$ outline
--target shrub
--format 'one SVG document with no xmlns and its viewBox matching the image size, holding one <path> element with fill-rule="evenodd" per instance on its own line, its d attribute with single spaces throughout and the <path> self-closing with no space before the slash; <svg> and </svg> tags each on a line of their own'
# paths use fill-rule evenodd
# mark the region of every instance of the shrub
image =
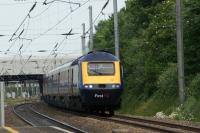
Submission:
<svg viewBox="0 0 200 133">
<path fill-rule="evenodd" d="M 177 68 L 176 64 L 171 64 L 173 63 L 169 64 L 167 69 L 164 70 L 166 71 L 163 71 L 159 77 L 157 84 L 159 91 L 160 95 L 164 97 L 172 96 L 176 96 L 178 91 L 177 78 Z"/>
<path fill-rule="evenodd" d="M 189 87 L 187 89 L 187 94 L 190 96 L 192 96 L 196 98 L 197 99 L 199 99 L 200 91 L 200 74 L 197 74 L 194 78 L 189 85 Z"/>
</svg>

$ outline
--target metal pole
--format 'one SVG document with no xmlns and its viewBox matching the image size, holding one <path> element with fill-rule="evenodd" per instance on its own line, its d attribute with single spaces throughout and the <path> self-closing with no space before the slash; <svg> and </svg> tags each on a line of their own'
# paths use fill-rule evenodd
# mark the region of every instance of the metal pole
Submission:
<svg viewBox="0 0 200 133">
<path fill-rule="evenodd" d="M 82 40 L 82 54 L 83 56 L 86 52 L 85 41 L 85 23 L 82 24 L 83 30 L 83 35 L 81 36 Z"/>
<path fill-rule="evenodd" d="M 1 96 L 1 127 L 4 127 L 5 125 L 5 119 L 4 106 L 4 89 L 5 85 L 4 87 L 4 82 L 0 82 Z"/>
<path fill-rule="evenodd" d="M 16 98 L 17 98 L 19 93 L 18 92 L 18 88 L 17 86 Z"/>
<path fill-rule="evenodd" d="M 90 39 L 89 44 L 89 51 L 92 51 L 93 49 L 93 19 L 92 10 L 92 6 L 89 6 L 89 18 L 90 28 L 90 32 L 89 41 Z"/>
<path fill-rule="evenodd" d="M 32 95 L 35 96 L 33 84 L 32 82 L 31 87 L 32 91 Z"/>
<path fill-rule="evenodd" d="M 22 85 L 20 83 L 20 87 L 21 97 L 23 97 L 22 90 Z"/>
<path fill-rule="evenodd" d="M 30 80 L 29 83 L 29 92 L 28 90 L 29 93 L 30 98 L 29 96 L 30 100 L 32 95 L 32 90 Z"/>
<path fill-rule="evenodd" d="M 120 59 L 119 50 L 119 36 L 118 21 L 117 6 L 117 0 L 113 0 L 113 4 L 114 14 L 114 25 L 115 39 L 115 55 L 116 55 L 118 59 Z"/>
<path fill-rule="evenodd" d="M 183 35 L 182 18 L 181 8 L 182 6 L 182 0 L 176 0 L 176 24 L 177 40 L 177 52 L 178 68 L 178 76 L 179 92 L 179 98 L 181 105 L 184 101 L 185 97 L 184 90 L 185 86 L 184 79 L 184 57 L 183 40 Z"/>
</svg>

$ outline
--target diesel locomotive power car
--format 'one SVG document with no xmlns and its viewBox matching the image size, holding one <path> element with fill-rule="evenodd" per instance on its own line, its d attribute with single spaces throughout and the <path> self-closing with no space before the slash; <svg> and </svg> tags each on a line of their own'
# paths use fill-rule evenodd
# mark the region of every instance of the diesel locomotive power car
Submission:
<svg viewBox="0 0 200 133">
<path fill-rule="evenodd" d="M 115 110 L 120 107 L 120 96 L 123 89 L 122 74 L 122 68 L 119 61 L 115 56 L 110 53 L 101 51 L 97 51 L 95 52 L 91 52 L 69 63 L 67 63 L 53 70 L 46 74 L 44 80 L 43 93 L 43 97 L 46 103 L 56 106 L 63 107 L 65 108 L 78 110 L 97 111 L 109 112 L 110 115 L 113 115 Z"/>
</svg>

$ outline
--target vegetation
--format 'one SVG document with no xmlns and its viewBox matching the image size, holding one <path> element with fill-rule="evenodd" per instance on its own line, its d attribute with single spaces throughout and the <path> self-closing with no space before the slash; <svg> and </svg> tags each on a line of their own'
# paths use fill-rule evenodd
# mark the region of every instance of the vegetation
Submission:
<svg viewBox="0 0 200 133">
<path fill-rule="evenodd" d="M 10 98 L 5 100 L 6 105 L 14 105 L 24 103 L 26 102 L 24 98 L 16 98 L 14 99 Z"/>
<path fill-rule="evenodd" d="M 200 101 L 200 62 L 200 44 L 199 46 L 200 39 L 199 35 L 200 31 L 200 0 L 184 0 L 184 10 L 183 15 L 184 19 L 184 42 L 186 85 L 187 90 L 186 93 L 187 98 L 184 105 L 179 105 L 178 96 L 177 75 L 176 62 L 177 64 L 176 47 L 176 15 L 175 0 L 126 0 L 126 7 L 122 9 L 118 14 L 119 16 L 120 38 L 120 56 L 124 69 L 124 74 L 125 88 L 122 97 L 122 107 L 120 111 L 124 113 L 130 113 L 136 115 L 145 115 L 152 116 L 156 114 L 156 112 L 162 111 L 168 115 L 169 115 L 173 112 L 178 112 L 177 119 L 189 119 L 190 116 L 193 117 L 192 120 L 200 120 Z M 96 32 L 94 42 L 94 46 L 96 50 L 101 50 L 103 49 L 114 53 L 114 42 L 113 19 L 113 15 L 107 20 L 101 21 L 96 27 Z M 178 117 L 184 115 L 189 117 Z"/>
</svg>

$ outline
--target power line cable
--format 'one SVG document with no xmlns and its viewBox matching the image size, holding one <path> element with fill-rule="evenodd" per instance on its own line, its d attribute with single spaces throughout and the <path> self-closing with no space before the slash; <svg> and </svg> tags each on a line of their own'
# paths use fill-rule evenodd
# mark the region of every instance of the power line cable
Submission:
<svg viewBox="0 0 200 133">
<path fill-rule="evenodd" d="M 13 40 L 13 38 L 16 34 L 22 25 L 29 16 L 30 18 L 30 13 L 32 12 L 35 7 L 37 3 L 36 1 L 31 8 L 28 13 L 22 21 L 18 27 L 15 32 L 14 32 L 9 40 L 9 42 Z"/>
<path fill-rule="evenodd" d="M 105 4 L 103 6 L 101 10 L 97 16 L 95 18 L 93 22 L 93 25 L 95 23 L 100 16 L 101 14 L 105 14 L 103 12 L 105 8 L 106 8 L 109 3 L 110 0 L 107 0 Z M 90 27 L 86 32 L 86 34 L 88 34 L 90 30 Z"/>
<path fill-rule="evenodd" d="M 60 35 L 65 35 L 66 36 L 61 42 L 56 44 L 53 49 L 44 61 L 44 67 L 46 63 L 48 58 L 52 55 L 54 55 L 54 59 L 57 55 L 56 50 L 57 52 L 59 48 L 64 42 L 67 38 L 67 36 L 74 35 L 72 32 L 72 28 L 68 33 L 62 34 Z"/>
<path fill-rule="evenodd" d="M 68 16 L 72 13 L 76 11 L 83 6 L 89 2 L 91 0 L 87 0 L 86 2 L 80 5 L 81 6 L 76 8 L 71 12 L 69 13 L 60 20 L 54 25 L 48 29 L 44 32 L 40 34 L 36 37 L 32 39 L 32 42 L 38 39 L 47 33 L 52 30 L 58 25 L 62 22 L 67 18 L 68 18 Z M 30 47 L 30 43 L 27 47 L 27 49 L 29 45 Z M 26 52 L 26 49 L 25 50 Z"/>
<path fill-rule="evenodd" d="M 54 0 L 47 2 L 47 0 L 46 0 L 42 3 L 45 5 L 46 5 L 56 2 L 61 2 L 69 4 L 74 4 L 79 6 L 80 8 L 81 4 L 79 3 L 73 2 L 69 1 L 69 2 L 62 0 Z"/>
<path fill-rule="evenodd" d="M 26 50 L 33 40 L 37 39 L 44 35 L 48 32 L 54 28 L 68 17 L 72 12 L 71 13 L 66 15 L 66 16 L 53 26 L 47 30 L 42 34 L 39 34 L 39 36 L 35 38 L 31 39 L 22 38 L 20 39 L 25 39 L 30 41 L 28 45 L 25 50 L 26 52 Z M 30 13 L 35 7 L 37 3 L 36 1 L 35 3 L 29 11 L 29 13 L 27 15 L 21 23 L 17 29 L 13 34 L 11 38 L 10 37 L 10 41 L 14 39 L 13 38 L 16 34 L 16 33 L 27 18 L 28 16 L 30 19 Z M 81 6 L 73 10 L 73 12 L 77 10 L 77 9 L 81 7 L 90 1 L 91 0 L 87 0 L 86 2 L 81 5 L 79 5 Z M 10 49 L 14 44 L 10 46 L 8 50 L 9 52 Z M 18 35 L 20 35 L 24 32 L 24 28 L 22 33 L 21 31 L 21 34 Z M 20 36 L 17 37 L 20 38 Z"/>
<path fill-rule="evenodd" d="M 54 28 L 68 17 L 68 15 L 66 16 L 57 23 L 52 27 L 48 29 L 48 30 L 43 33 L 44 36 L 47 32 L 48 32 Z M 22 22 L 18 28 L 15 33 L 14 32 L 11 38 L 12 41 L 13 37 L 14 36 L 15 36 L 19 29 L 26 19 L 28 16 L 30 19 L 30 14 L 28 14 Z M 89 0 L 87 1 L 79 7 L 78 7 L 71 12 L 71 13 L 75 11 L 79 8 L 86 4 L 88 1 L 89 3 Z M 35 8 L 36 4 L 34 5 L 33 5 L 31 9 L 30 8 L 29 13 Z M 25 39 L 20 37 L 24 31 L 24 29 L 20 32 L 19 37 L 19 38 L 23 39 Z M 23 53 L 25 51 L 24 49 Z M 20 54 L 21 56 L 21 51 Z M 41 34 L 40 35 L 41 37 Z"/>
<path fill-rule="evenodd" d="M 40 16 L 46 12 L 51 6 L 51 3 L 48 7 L 39 13 L 33 16 L 30 16 L 30 18 L 33 18 L 31 19 L 36 18 Z"/>
<path fill-rule="evenodd" d="M 69 15 L 77 10 L 81 7 L 83 6 L 91 0 L 87 0 L 86 2 L 81 5 L 81 6 L 76 8 L 71 12 L 69 13 L 60 20 L 54 25 L 48 29 L 44 32 L 42 33 L 37 37 L 33 38 L 33 40 L 38 39 L 39 38 L 53 29 L 67 18 L 68 18 Z"/>
</svg>

